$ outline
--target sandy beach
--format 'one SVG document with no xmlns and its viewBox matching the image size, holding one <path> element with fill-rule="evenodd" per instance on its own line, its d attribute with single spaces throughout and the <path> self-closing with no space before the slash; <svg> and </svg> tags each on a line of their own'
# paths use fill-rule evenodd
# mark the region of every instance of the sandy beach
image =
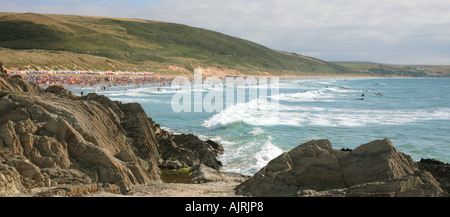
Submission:
<svg viewBox="0 0 450 217">
<path fill-rule="evenodd" d="M 148 185 L 135 185 L 125 194 L 115 194 L 102 191 L 95 192 L 88 194 L 82 196 L 84 197 L 242 197 L 242 195 L 237 195 L 235 192 L 235 188 L 247 179 L 247 177 L 239 174 L 222 173 L 222 180 L 197 184 L 183 183 L 159 183 Z"/>
<path fill-rule="evenodd" d="M 170 83 L 174 78 L 181 77 L 185 77 L 192 81 L 194 77 L 194 73 L 186 73 L 177 75 L 169 74 L 137 75 L 110 75 L 88 74 L 68 74 L 64 73 L 56 74 L 52 74 L 43 72 L 45 73 L 39 73 L 17 74 L 19 75 L 29 82 L 44 86 L 59 85 L 65 86 L 69 85 L 82 87 L 87 86 L 102 85 L 106 86 L 111 85 L 120 85 L 124 86 L 131 85 L 137 85 L 149 83 Z M 273 75 L 267 74 L 261 75 L 247 75 L 241 74 L 236 71 L 227 71 L 206 69 L 208 70 L 203 70 L 202 79 L 204 80 L 210 77 L 216 77 L 224 81 L 225 81 L 227 77 L 238 77 L 247 78 L 251 77 L 260 78 L 265 78 L 272 79 L 270 78 L 287 79 L 339 79 L 362 78 L 376 78 L 372 76 L 364 76 L 351 74 L 345 75 L 318 75 L 310 76 L 302 75 L 298 76 L 290 75 Z"/>
</svg>

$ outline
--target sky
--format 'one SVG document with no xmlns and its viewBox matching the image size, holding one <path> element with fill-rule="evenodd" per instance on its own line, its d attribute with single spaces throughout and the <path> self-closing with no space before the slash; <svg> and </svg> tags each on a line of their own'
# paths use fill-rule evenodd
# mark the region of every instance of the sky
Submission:
<svg viewBox="0 0 450 217">
<path fill-rule="evenodd" d="M 450 0 L 444 0 L 141 0 L 135 1 L 113 0 L 0 0 L 0 12 L 24 12 L 85 15 L 131 18 L 172 22 L 216 31 L 255 42 L 273 49 L 292 52 L 329 61 L 365 61 L 396 64 L 415 64 L 450 65 Z"/>
</svg>

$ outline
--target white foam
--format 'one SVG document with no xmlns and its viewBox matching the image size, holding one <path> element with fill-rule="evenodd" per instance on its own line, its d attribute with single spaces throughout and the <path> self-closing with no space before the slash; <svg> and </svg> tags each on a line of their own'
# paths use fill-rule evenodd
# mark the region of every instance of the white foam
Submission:
<svg viewBox="0 0 450 217">
<path fill-rule="evenodd" d="M 450 108 L 442 108 L 431 110 L 421 109 L 399 110 L 354 109 L 298 106 L 279 105 L 265 100 L 258 99 L 245 103 L 241 103 L 230 107 L 216 114 L 204 122 L 202 125 L 208 128 L 213 128 L 225 126 L 241 121 L 254 126 L 274 126 L 278 125 L 295 126 L 317 126 L 340 127 L 355 127 L 371 125 L 400 125 L 413 122 L 433 120 L 450 120 Z M 274 114 L 272 109 L 278 106 L 279 112 Z M 263 109 L 250 109 L 259 106 Z"/>
<path fill-rule="evenodd" d="M 117 96 L 122 96 L 143 98 L 144 97 L 148 97 L 148 94 L 146 94 L 141 92 L 129 91 L 115 91 L 113 92 L 99 92 L 99 94 L 104 94 L 108 96 L 114 97 Z"/>
<path fill-rule="evenodd" d="M 115 101 L 119 101 L 123 103 L 150 103 L 148 102 L 157 103 L 164 103 L 164 101 L 158 99 L 146 98 L 137 98 L 135 97 L 131 98 L 117 97 L 108 97 L 112 100 Z"/>
<path fill-rule="evenodd" d="M 271 160 L 284 152 L 282 150 L 272 143 L 272 137 L 268 136 L 267 138 L 262 140 L 254 138 L 252 141 L 243 143 L 241 146 L 231 148 L 230 146 L 226 145 L 223 140 L 218 143 L 224 144 L 225 152 L 222 156 L 218 158 L 225 164 L 221 171 L 235 172 L 248 175 L 252 175 L 263 167 Z M 241 165 L 247 165 L 244 167 Z"/>
<path fill-rule="evenodd" d="M 336 98 L 348 96 L 346 93 L 360 93 L 363 91 L 361 90 L 350 89 L 348 86 L 344 86 L 340 87 L 328 87 L 320 89 L 314 90 L 305 91 L 293 93 L 281 93 L 277 95 L 269 96 L 273 99 L 281 101 L 294 102 L 306 102 L 317 101 L 330 102 L 335 101 Z"/>
<path fill-rule="evenodd" d="M 339 127 L 358 127 L 370 125 L 400 125 L 413 122 L 436 120 L 450 120 L 450 109 L 445 108 L 430 111 L 428 110 L 368 110 L 346 109 L 328 109 L 322 112 L 292 112 L 280 113 L 281 119 L 285 119 L 289 118 L 299 126 L 316 126 Z"/>
<path fill-rule="evenodd" d="M 249 133 L 255 136 L 258 135 L 260 135 L 266 132 L 262 129 L 258 127 L 255 127 L 252 132 L 251 130 Z"/>
<path fill-rule="evenodd" d="M 196 134 L 199 138 L 205 141 L 207 140 L 211 140 L 223 145 L 228 146 L 230 146 L 236 144 L 236 142 L 234 141 L 229 141 L 225 140 L 220 136 L 211 137 L 200 134 Z"/>
<path fill-rule="evenodd" d="M 272 143 L 272 139 L 269 135 L 269 140 L 267 140 L 261 148 L 253 157 L 255 158 L 256 162 L 253 167 L 257 170 L 258 170 L 267 165 L 267 163 L 278 156 L 283 153 L 283 151 Z"/>
<path fill-rule="evenodd" d="M 178 135 L 182 133 L 179 132 L 171 129 L 171 128 L 163 126 L 160 126 L 161 129 L 166 131 L 171 134 Z"/>
<path fill-rule="evenodd" d="M 330 80 L 326 79 L 327 80 L 321 80 L 315 81 L 318 83 L 316 84 L 323 85 L 330 85 L 336 82 L 338 80 L 334 79 Z"/>
<path fill-rule="evenodd" d="M 256 99 L 249 102 L 235 104 L 216 114 L 207 120 L 201 125 L 208 128 L 213 128 L 222 126 L 226 126 L 236 122 L 242 121 L 248 124 L 257 126 L 274 125 L 277 123 L 285 122 L 289 120 L 281 120 L 277 112 L 280 108 L 280 105 L 277 103 L 268 101 L 262 98 L 260 99 Z"/>
<path fill-rule="evenodd" d="M 332 92 L 336 92 L 338 91 L 331 88 L 324 88 L 326 89 L 317 90 L 307 91 L 292 93 L 281 93 L 277 95 L 270 96 L 271 99 L 282 101 L 291 102 L 302 102 L 321 101 L 335 101 L 333 100 L 329 100 L 339 96 L 335 94 Z M 331 91 L 332 93 L 328 93 Z"/>
<path fill-rule="evenodd" d="M 149 97 L 150 95 L 161 94 L 172 94 L 180 92 L 186 91 L 190 92 L 192 90 L 188 89 L 179 89 L 168 87 L 157 87 L 142 87 L 140 88 L 133 88 L 125 90 L 124 88 L 122 89 L 116 90 L 118 89 L 104 91 L 100 91 L 99 93 L 111 96 L 120 96 L 139 97 Z"/>
</svg>

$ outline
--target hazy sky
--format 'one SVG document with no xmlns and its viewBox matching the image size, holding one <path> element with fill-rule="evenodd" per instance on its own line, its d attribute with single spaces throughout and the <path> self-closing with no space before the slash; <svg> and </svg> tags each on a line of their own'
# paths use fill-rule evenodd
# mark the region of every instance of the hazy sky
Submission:
<svg viewBox="0 0 450 217">
<path fill-rule="evenodd" d="M 246 39 L 274 49 L 298 53 L 330 61 L 344 60 L 348 61 L 352 60 L 402 64 L 450 64 L 450 0 L 444 0 L 142 0 L 136 1 L 110 0 L 0 0 L 0 12 L 27 12 L 61 14 L 93 15 L 100 16 L 137 18 L 178 23 L 199 27 Z"/>
</svg>

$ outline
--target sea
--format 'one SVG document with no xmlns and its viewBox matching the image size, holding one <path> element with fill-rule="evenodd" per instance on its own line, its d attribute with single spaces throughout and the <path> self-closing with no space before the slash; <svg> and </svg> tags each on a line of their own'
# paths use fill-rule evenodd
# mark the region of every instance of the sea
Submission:
<svg viewBox="0 0 450 217">
<path fill-rule="evenodd" d="M 269 161 L 303 143 L 315 139 L 329 139 L 334 149 L 348 148 L 352 149 L 376 139 L 389 138 L 398 150 L 410 156 L 416 161 L 422 158 L 431 158 L 450 163 L 450 78 L 371 78 L 307 79 L 278 79 L 277 84 L 269 82 L 250 83 L 244 86 L 226 84 L 204 85 L 200 91 L 201 101 L 194 97 L 197 90 L 193 86 L 182 88 L 166 83 L 132 85 L 128 86 L 110 86 L 104 90 L 97 86 L 80 88 L 78 85 L 67 88 L 77 95 L 94 92 L 125 103 L 139 102 L 148 115 L 165 130 L 174 133 L 192 133 L 204 140 L 212 140 L 222 144 L 226 152 L 218 158 L 223 162 L 222 171 L 253 175 L 266 165 Z M 195 111 L 195 104 L 202 106 L 207 102 L 218 106 L 214 110 L 203 108 Z M 173 105 L 187 105 L 182 103 L 192 103 L 182 111 Z M 237 100 L 237 94 L 245 94 L 245 100 Z M 225 104 L 226 99 L 234 95 L 234 99 Z M 222 101 L 223 106 L 214 103 Z M 267 85 L 266 89 L 262 88 L 262 84 Z"/>
</svg>

